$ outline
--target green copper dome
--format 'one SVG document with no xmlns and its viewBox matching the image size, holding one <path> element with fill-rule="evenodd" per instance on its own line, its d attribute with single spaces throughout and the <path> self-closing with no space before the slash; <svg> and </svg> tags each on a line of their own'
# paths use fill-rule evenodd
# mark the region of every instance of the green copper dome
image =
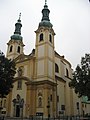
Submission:
<svg viewBox="0 0 90 120">
<path fill-rule="evenodd" d="M 43 26 L 46 27 L 53 27 L 53 26 L 50 22 L 50 21 L 43 20 L 43 22 L 42 20 L 39 24 L 39 27 Z"/>
<path fill-rule="evenodd" d="M 22 40 L 24 38 L 22 36 L 18 34 L 15 34 L 11 36 L 11 39 L 18 40 Z"/>
<path fill-rule="evenodd" d="M 53 27 L 53 26 L 50 22 L 49 16 L 50 10 L 49 11 L 47 4 L 46 6 L 46 2 L 42 11 L 42 19 L 40 23 L 39 22 L 39 27 L 43 26 L 42 27 L 44 26 L 45 27 Z"/>
<path fill-rule="evenodd" d="M 15 30 L 14 35 L 11 36 L 11 39 L 18 40 L 22 40 L 23 38 L 21 35 L 21 28 L 22 26 L 20 18 L 21 17 L 21 13 L 20 12 L 19 19 L 18 18 L 17 23 L 15 25 Z"/>
</svg>

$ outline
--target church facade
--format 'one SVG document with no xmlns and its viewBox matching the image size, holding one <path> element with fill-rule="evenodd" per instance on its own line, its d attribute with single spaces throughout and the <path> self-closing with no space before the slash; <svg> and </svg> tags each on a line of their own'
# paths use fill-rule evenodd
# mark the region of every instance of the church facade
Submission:
<svg viewBox="0 0 90 120">
<path fill-rule="evenodd" d="M 85 109 L 89 110 L 88 106 L 85 106 L 85 104 L 82 105 L 81 99 L 77 97 L 73 90 L 69 88 L 69 87 L 68 83 L 71 81 L 72 77 L 72 68 L 70 62 L 66 60 L 64 56 L 60 56 L 55 50 L 54 39 L 55 33 L 53 27 L 53 26 L 50 21 L 49 16 L 50 11 L 47 5 L 46 2 L 42 11 L 42 19 L 38 26 L 37 30 L 35 32 L 36 36 L 36 40 L 35 47 L 29 55 L 25 55 L 24 52 L 24 47 L 23 38 L 21 35 L 21 28 L 22 26 L 20 16 L 15 26 L 15 31 L 13 35 L 11 37 L 7 44 L 7 58 L 12 59 L 15 61 L 16 65 L 16 73 L 13 84 L 13 88 L 9 95 L 7 96 L 6 103 L 4 110 L 5 112 L 6 110 L 6 116 L 15 117 L 28 117 L 31 115 L 42 115 L 45 117 L 53 117 L 63 115 L 61 114 L 68 115 L 72 115 L 83 114 L 84 109 Z"/>
</svg>

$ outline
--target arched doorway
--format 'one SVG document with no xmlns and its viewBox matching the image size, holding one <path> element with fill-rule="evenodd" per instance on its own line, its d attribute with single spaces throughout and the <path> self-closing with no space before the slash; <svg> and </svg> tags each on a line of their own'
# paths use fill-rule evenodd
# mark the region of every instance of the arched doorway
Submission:
<svg viewBox="0 0 90 120">
<path fill-rule="evenodd" d="M 13 101 L 13 116 L 16 117 L 23 117 L 23 111 L 24 99 L 22 97 L 22 100 L 19 94 L 18 93 L 16 99 L 13 99 L 12 103 Z"/>
<path fill-rule="evenodd" d="M 14 116 L 19 117 L 20 117 L 20 106 L 18 105 L 16 105 L 16 115 Z"/>
</svg>

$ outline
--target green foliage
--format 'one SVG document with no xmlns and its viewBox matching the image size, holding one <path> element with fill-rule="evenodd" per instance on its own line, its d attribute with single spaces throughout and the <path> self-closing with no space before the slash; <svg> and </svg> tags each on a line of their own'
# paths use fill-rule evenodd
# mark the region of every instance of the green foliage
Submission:
<svg viewBox="0 0 90 120">
<path fill-rule="evenodd" d="M 81 65 L 77 65 L 77 66 L 73 74 L 73 78 L 71 82 L 69 84 L 70 87 L 75 89 L 75 94 L 76 92 L 79 96 L 79 97 L 83 96 L 87 96 L 89 100 L 90 98 L 90 54 L 85 54 L 85 57 L 82 57 L 81 60 Z"/>
<path fill-rule="evenodd" d="M 1 55 L 0 58 L 0 97 L 2 98 L 7 96 L 5 95 L 8 95 L 10 91 L 13 87 L 13 82 L 14 76 L 16 72 L 14 71 L 16 70 L 15 67 L 15 62 L 11 60 L 9 60 L 6 58 L 4 58 L 6 57 Z"/>
</svg>

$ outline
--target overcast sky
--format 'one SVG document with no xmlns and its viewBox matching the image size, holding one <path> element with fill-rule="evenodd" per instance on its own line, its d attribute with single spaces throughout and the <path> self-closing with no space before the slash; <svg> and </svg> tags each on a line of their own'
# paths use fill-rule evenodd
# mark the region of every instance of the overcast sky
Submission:
<svg viewBox="0 0 90 120">
<path fill-rule="evenodd" d="M 47 0 L 47 4 L 50 11 L 50 20 L 53 25 L 53 28 L 56 34 L 55 37 L 55 49 L 60 55 L 64 55 L 67 60 L 71 63 L 73 69 L 74 68 L 75 68 L 78 63 L 79 65 L 81 57 L 85 55 L 85 53 L 90 53 L 90 5 L 89 0 Z M 19 19 L 19 13 L 21 12 L 22 30 L 23 41 L 25 45 L 24 50 L 25 54 L 29 54 L 34 47 L 35 49 L 35 35 L 34 31 L 38 28 L 38 25 L 41 20 L 42 16 L 42 14 L 41 12 L 45 3 L 45 0 L 0 0 L 0 50 L 4 52 L 6 55 L 7 45 L 6 43 L 10 40 L 10 36 L 14 34 L 13 33 L 15 29 L 15 22 L 16 24 L 18 17 Z"/>
</svg>

